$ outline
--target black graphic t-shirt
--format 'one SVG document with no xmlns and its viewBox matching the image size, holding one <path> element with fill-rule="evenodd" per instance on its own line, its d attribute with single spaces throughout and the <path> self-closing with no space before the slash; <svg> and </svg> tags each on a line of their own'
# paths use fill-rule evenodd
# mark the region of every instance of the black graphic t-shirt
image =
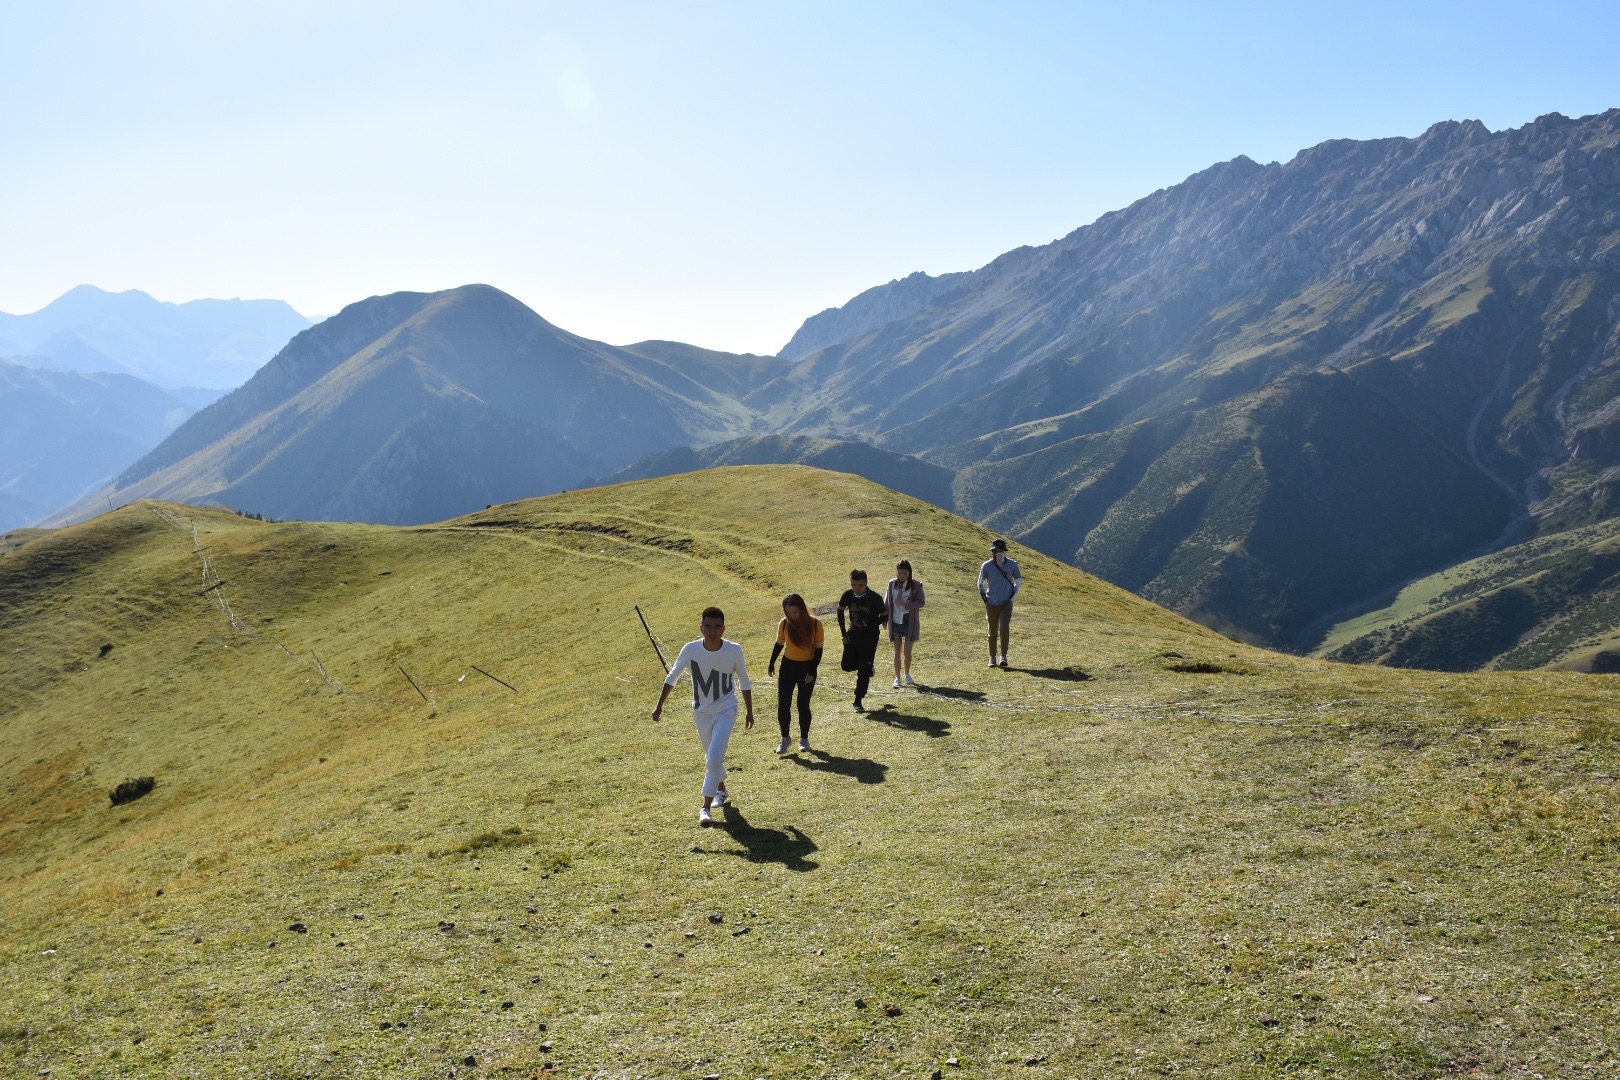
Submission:
<svg viewBox="0 0 1620 1080">
<path fill-rule="evenodd" d="M 858 636 L 874 636 L 878 634 L 884 621 L 886 611 L 883 599 L 869 587 L 863 595 L 857 596 L 853 589 L 846 590 L 839 601 L 838 616 L 841 631 Z M 844 622 L 848 611 L 848 627 Z"/>
</svg>

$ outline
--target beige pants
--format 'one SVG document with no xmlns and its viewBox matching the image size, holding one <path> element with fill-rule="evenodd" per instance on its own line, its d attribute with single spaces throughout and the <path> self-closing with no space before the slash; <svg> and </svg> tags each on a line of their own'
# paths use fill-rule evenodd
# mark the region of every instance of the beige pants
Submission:
<svg viewBox="0 0 1620 1080">
<path fill-rule="evenodd" d="M 1007 655 L 1010 632 L 1010 622 L 1013 606 L 1013 600 L 997 605 L 986 602 L 985 606 L 987 615 L 989 650 L 991 659 Z M 997 651 L 997 641 L 998 629 L 1000 638 L 1000 652 Z"/>
</svg>

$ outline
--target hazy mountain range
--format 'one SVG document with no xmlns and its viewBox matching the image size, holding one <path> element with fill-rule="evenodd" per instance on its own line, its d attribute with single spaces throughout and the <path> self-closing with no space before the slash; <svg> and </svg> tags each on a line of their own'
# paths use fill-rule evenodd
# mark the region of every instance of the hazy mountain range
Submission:
<svg viewBox="0 0 1620 1080">
<path fill-rule="evenodd" d="M 68 373 L 38 370 L 0 361 L 0 533 L 37 520 L 86 492 L 100 487 L 118 470 L 160 442 L 211 395 L 168 391 L 128 375 Z"/>
<path fill-rule="evenodd" d="M 1613 517 L 1620 457 L 1620 110 L 1575 121 L 1556 115 L 1501 133 L 1474 122 L 1438 124 L 1419 138 L 1325 142 L 1284 163 L 1224 162 L 1042 247 L 1018 248 L 974 272 L 900 279 L 808 320 L 779 357 L 735 356 L 665 342 L 615 347 L 574 337 L 490 287 L 372 298 L 299 335 L 246 385 L 196 416 L 119 479 L 116 501 L 143 495 L 223 503 L 271 515 L 415 523 L 607 476 L 814 456 L 939 487 L 947 475 L 958 511 L 1238 638 L 1295 649 L 1313 648 L 1342 620 L 1385 604 L 1407 583 L 1474 557 Z M 1521 648 L 1566 618 L 1552 614 L 1518 629 L 1514 656 L 1571 664 L 1604 650 L 1601 626 L 1550 653 Z M 1334 648 L 1401 661 L 1397 651 L 1359 645 L 1337 633 Z M 1423 662 L 1442 667 L 1463 654 L 1429 640 Z M 1522 661 L 1474 650 L 1467 664 Z"/>
<path fill-rule="evenodd" d="M 194 411 L 245 379 L 309 322 L 282 301 L 200 300 L 182 304 L 160 302 L 140 291 L 114 293 L 81 285 L 31 315 L 0 314 L 0 532 L 35 520 L 102 485 L 158 443 Z"/>
<path fill-rule="evenodd" d="M 435 521 L 492 503 L 561 490 L 671 447 L 712 443 L 756 430 L 757 420 L 737 399 L 784 365 L 773 358 L 731 356 L 664 341 L 619 348 L 581 338 L 554 327 L 515 299 L 490 287 L 475 285 L 435 294 L 403 293 L 361 301 L 300 334 L 242 386 L 195 416 L 118 478 L 116 499 L 150 496 L 220 502 L 271 516 L 404 523 Z"/>
<path fill-rule="evenodd" d="M 0 313 L 0 357 L 44 370 L 131 375 L 168 389 L 193 387 L 226 390 L 241 384 L 293 336 L 310 325 L 310 321 L 281 300 L 202 299 L 179 304 L 158 301 L 140 290 L 112 293 L 85 284 L 70 291 L 40 310 L 23 316 Z"/>
</svg>

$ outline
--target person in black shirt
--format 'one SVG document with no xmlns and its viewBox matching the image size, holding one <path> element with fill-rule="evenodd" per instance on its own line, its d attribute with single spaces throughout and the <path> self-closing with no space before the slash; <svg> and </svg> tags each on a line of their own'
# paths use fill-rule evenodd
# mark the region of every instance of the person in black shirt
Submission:
<svg viewBox="0 0 1620 1080">
<path fill-rule="evenodd" d="M 857 672 L 854 700 L 854 711 L 864 712 L 863 699 L 868 689 L 873 672 L 875 655 L 887 611 L 883 599 L 867 588 L 868 580 L 865 570 L 856 569 L 851 572 L 851 588 L 840 597 L 837 611 L 844 647 L 842 665 L 843 670 Z"/>
</svg>

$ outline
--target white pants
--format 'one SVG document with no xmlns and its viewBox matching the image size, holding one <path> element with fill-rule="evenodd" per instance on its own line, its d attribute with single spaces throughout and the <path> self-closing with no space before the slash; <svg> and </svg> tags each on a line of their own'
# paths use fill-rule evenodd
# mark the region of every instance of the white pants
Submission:
<svg viewBox="0 0 1620 1080">
<path fill-rule="evenodd" d="M 728 776 L 723 762 L 737 717 L 736 709 L 711 713 L 693 712 L 700 743 L 706 756 L 706 770 L 702 793 L 705 798 L 714 797 Z"/>
</svg>

